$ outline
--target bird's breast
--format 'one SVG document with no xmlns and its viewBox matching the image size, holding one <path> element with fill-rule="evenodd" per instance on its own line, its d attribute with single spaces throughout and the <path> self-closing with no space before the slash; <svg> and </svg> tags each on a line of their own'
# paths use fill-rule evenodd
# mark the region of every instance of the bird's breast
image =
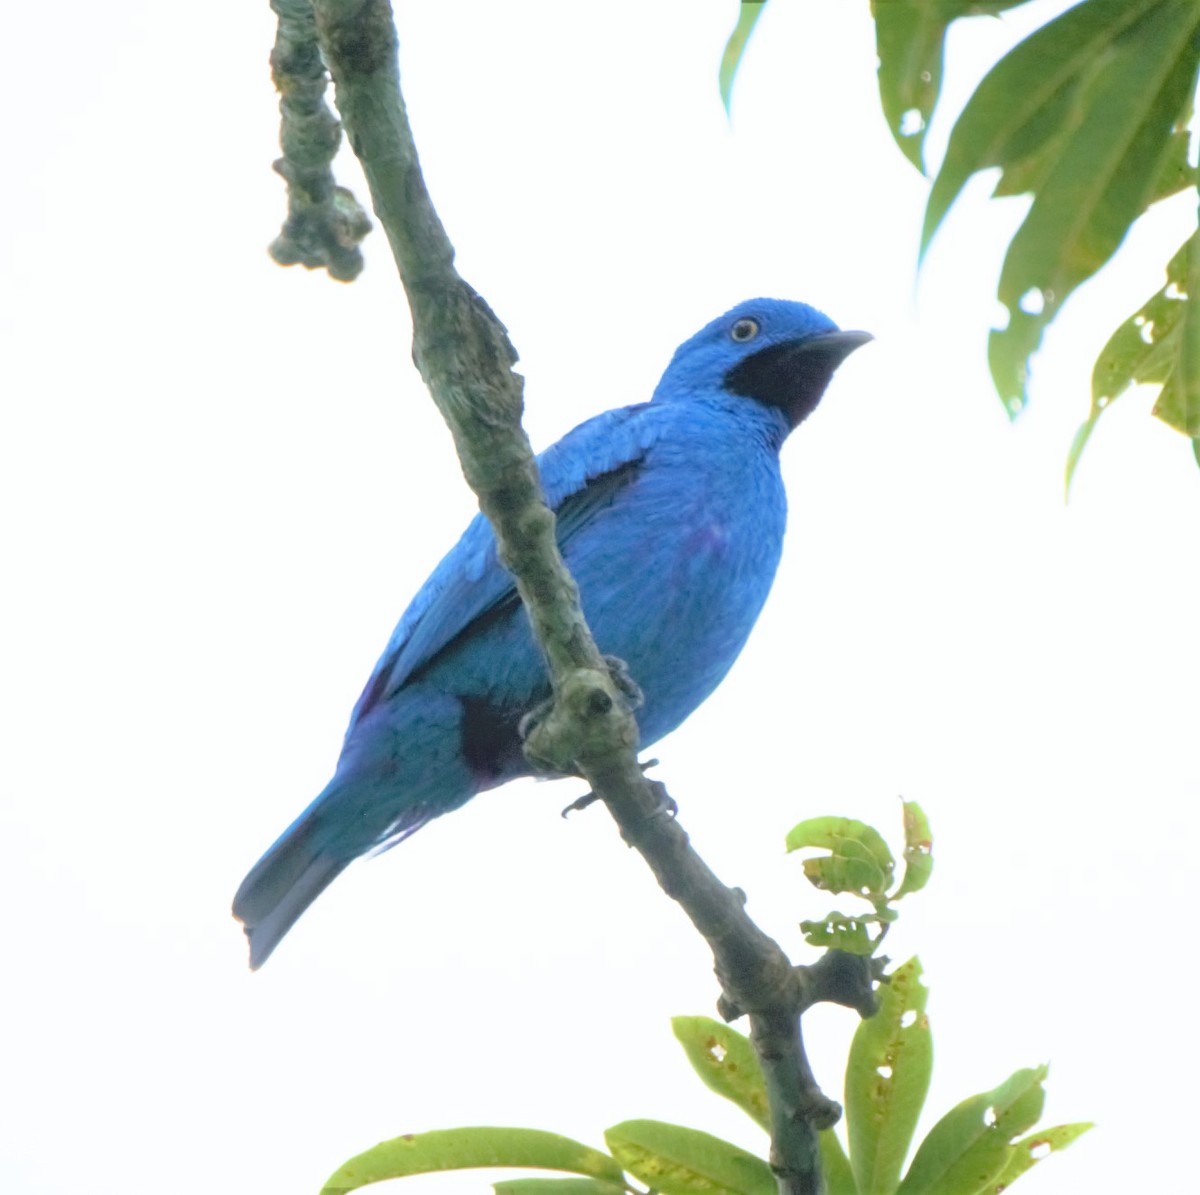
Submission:
<svg viewBox="0 0 1200 1195">
<path fill-rule="evenodd" d="M 673 729 L 713 691 L 739 654 L 766 599 L 780 558 L 785 519 L 785 502 L 776 459 L 737 459 L 736 454 L 704 468 L 705 460 L 680 460 L 678 468 L 647 469 L 627 494 L 627 499 L 606 513 L 604 534 L 584 536 L 567 554 L 579 584 L 584 608 L 601 650 L 626 660 L 647 701 L 638 715 L 645 745 Z"/>
</svg>

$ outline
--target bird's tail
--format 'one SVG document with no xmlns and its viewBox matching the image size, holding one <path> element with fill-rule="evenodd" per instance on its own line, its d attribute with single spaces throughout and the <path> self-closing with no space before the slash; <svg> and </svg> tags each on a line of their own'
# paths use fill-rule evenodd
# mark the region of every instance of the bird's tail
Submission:
<svg viewBox="0 0 1200 1195">
<path fill-rule="evenodd" d="M 463 711 L 459 698 L 420 686 L 410 686 L 372 713 L 377 720 L 357 723 L 349 730 L 334 777 L 250 871 L 234 896 L 233 915 L 243 923 L 250 944 L 250 966 L 257 970 L 312 902 L 356 858 L 394 845 L 440 814 L 461 805 L 480 788 L 461 750 Z"/>
<path fill-rule="evenodd" d="M 303 912 L 346 867 L 350 859 L 329 850 L 328 843 L 320 843 L 314 810 L 311 806 L 272 846 L 243 880 L 233 900 L 233 915 L 243 923 L 250 948 L 250 965 L 253 970 L 260 967 Z"/>
</svg>

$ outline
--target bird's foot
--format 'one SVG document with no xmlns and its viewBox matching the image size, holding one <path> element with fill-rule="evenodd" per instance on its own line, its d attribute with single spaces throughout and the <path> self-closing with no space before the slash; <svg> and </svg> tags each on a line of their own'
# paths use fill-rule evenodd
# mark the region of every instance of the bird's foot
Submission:
<svg viewBox="0 0 1200 1195">
<path fill-rule="evenodd" d="M 616 656 L 604 656 L 603 660 L 612 683 L 629 710 L 634 711 L 644 705 L 644 694 L 633 678 L 625 662 Z M 551 697 L 539 703 L 525 713 L 519 720 L 517 730 L 522 744 L 526 743 L 537 727 L 549 717 L 554 708 L 555 698 Z M 601 692 L 597 692 L 598 698 L 605 695 Z"/>
<path fill-rule="evenodd" d="M 606 654 L 603 659 L 613 683 L 631 711 L 637 711 L 644 703 L 644 694 L 632 676 L 625 661 L 618 657 Z"/>
<path fill-rule="evenodd" d="M 674 821 L 678 813 L 678 804 L 668 793 L 664 784 L 658 781 L 649 781 L 650 785 L 656 799 L 656 808 L 648 815 L 648 819 L 664 818 L 669 821 Z M 642 766 L 642 771 L 658 762 L 654 760 Z"/>
<path fill-rule="evenodd" d="M 517 730 L 520 741 L 524 744 L 539 724 L 549 716 L 554 706 L 554 698 L 548 698 L 528 710 L 519 720 Z"/>
<path fill-rule="evenodd" d="M 652 817 L 665 816 L 673 818 L 677 815 L 678 809 L 677 803 L 667 793 L 664 785 L 657 782 L 651 782 L 658 802 L 656 809 L 648 816 Z M 589 791 L 572 802 L 561 811 L 561 816 L 565 819 L 572 813 L 582 811 L 600 800 L 596 793 Z M 643 773 L 659 764 L 657 757 L 644 761 L 639 761 L 638 766 Z"/>
<path fill-rule="evenodd" d="M 597 802 L 600 798 L 593 792 L 589 791 L 578 798 L 562 809 L 561 814 L 562 818 L 566 819 L 571 813 L 580 812 Z"/>
</svg>

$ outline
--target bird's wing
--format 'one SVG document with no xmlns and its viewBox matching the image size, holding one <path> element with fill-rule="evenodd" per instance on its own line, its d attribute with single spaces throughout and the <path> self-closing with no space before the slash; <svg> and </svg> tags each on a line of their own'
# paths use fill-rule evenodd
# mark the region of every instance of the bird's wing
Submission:
<svg viewBox="0 0 1200 1195">
<path fill-rule="evenodd" d="M 511 575 L 498 563 L 494 532 L 481 514 L 474 519 L 452 550 L 445 556 L 405 611 L 353 712 L 350 729 L 376 705 L 399 688 L 451 642 L 468 632 L 478 621 L 513 605 L 518 599 Z M 644 404 L 608 411 L 580 425 L 537 458 L 547 504 L 556 512 L 558 545 L 563 546 L 600 510 L 610 505 L 634 476 L 665 422 L 658 416 L 661 408 Z"/>
</svg>

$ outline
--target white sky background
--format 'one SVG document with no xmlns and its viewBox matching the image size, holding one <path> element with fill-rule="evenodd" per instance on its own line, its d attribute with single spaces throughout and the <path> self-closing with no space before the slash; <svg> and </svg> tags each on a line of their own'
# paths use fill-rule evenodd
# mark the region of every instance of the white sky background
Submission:
<svg viewBox="0 0 1200 1195">
<path fill-rule="evenodd" d="M 351 706 L 404 604 L 474 510 L 442 427 L 410 364 L 408 313 L 381 233 L 367 240 L 368 270 L 353 286 L 272 265 L 264 250 L 283 216 L 267 5 L 80 4 L 21 7 L 2 84 L 10 117 L 0 247 L 3 748 L 0 891 L 6 976 L 0 1001 L 0 1187 L 28 1195 L 312 1193 L 345 1157 L 397 1133 L 488 1122 L 549 1128 L 601 1146 L 603 1127 L 632 1116 L 677 1120 L 764 1149 L 758 1129 L 695 1080 L 667 1025 L 673 1013 L 712 1013 L 716 993 L 704 947 L 597 810 L 563 823 L 557 813 L 583 786 L 523 783 L 486 796 L 334 884 L 256 976 L 227 905 L 245 870 L 329 777 Z M 924 1127 L 960 1098 L 1049 1059 L 1048 1122 L 1094 1118 L 1100 1129 L 1025 1179 L 1023 1191 L 1180 1192 L 1194 1168 L 1191 911 L 1195 877 L 1200 476 L 1184 440 L 1148 417 L 1150 395 L 1128 395 L 1106 417 L 1085 456 L 1070 507 L 1061 503 L 1061 462 L 1087 406 L 1090 364 L 1112 328 L 1157 287 L 1190 215 L 1186 198 L 1130 239 L 1102 284 L 1071 301 L 1037 363 L 1031 411 L 1011 427 L 987 380 L 984 349 L 1001 252 L 1024 201 L 985 206 L 977 185 L 934 249 L 918 295 L 912 265 L 926 186 L 891 144 L 878 108 L 868 5 L 774 0 L 750 48 L 727 123 L 714 76 L 736 6 L 717 2 L 400 4 L 404 83 L 431 189 L 470 279 L 504 318 L 523 357 L 531 438 L 541 447 L 593 412 L 646 398 L 675 346 L 713 316 L 754 293 L 803 299 L 879 339 L 841 369 L 823 406 L 784 450 L 792 514 L 782 571 L 750 647 L 719 693 L 655 754 L 697 848 L 799 960 L 797 921 L 829 907 L 782 851 L 783 833 L 801 817 L 830 811 L 864 817 L 896 837 L 899 793 L 922 801 L 937 835 L 935 882 L 904 910 L 891 953 L 921 953 L 930 983 L 937 1064 Z M 953 115 L 986 65 L 1060 3 L 1036 3 L 1001 22 L 975 22 L 952 37 L 944 116 Z M 818 1075 L 837 1094 L 853 1014 L 822 1008 L 805 1022 Z M 479 1192 L 487 1183 L 472 1174 L 412 1181 L 397 1190 Z"/>
</svg>

